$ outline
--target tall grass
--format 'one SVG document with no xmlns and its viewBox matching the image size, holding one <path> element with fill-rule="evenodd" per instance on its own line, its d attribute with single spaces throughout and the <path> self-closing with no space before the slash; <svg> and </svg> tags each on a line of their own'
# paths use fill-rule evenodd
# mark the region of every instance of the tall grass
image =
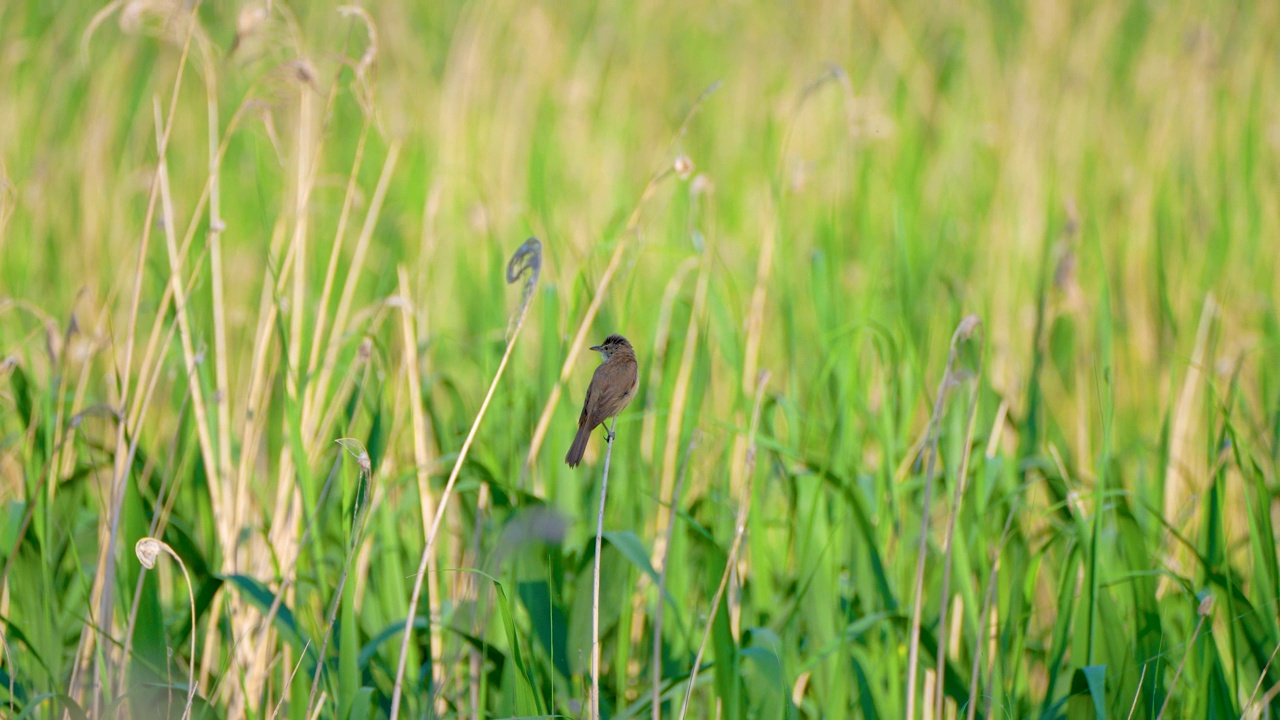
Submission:
<svg viewBox="0 0 1280 720">
<path fill-rule="evenodd" d="M 10 717 L 183 717 L 238 718 L 587 716 L 598 622 L 601 717 L 1269 717 L 1280 710 L 1280 574 L 1274 525 L 1280 440 L 1279 202 L 1280 7 L 1249 2 L 1207 10 L 1192 3 L 733 4 L 381 3 L 368 6 L 73 1 L 0 3 L 0 714 Z M 577 472 L 559 462 L 592 368 L 581 348 L 614 331 L 631 338 L 641 358 L 641 399 L 619 418 L 601 541 L 597 547 L 602 432 Z M 508 261 L 529 235 L 542 239 L 541 280 L 524 295 L 508 286 Z M 130 550 L 143 538 L 179 558 L 147 571 Z"/>
</svg>

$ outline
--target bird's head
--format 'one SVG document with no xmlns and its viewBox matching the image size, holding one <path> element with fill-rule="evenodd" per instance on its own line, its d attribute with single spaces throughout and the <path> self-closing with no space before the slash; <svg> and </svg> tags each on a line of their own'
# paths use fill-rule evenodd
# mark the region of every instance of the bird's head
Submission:
<svg viewBox="0 0 1280 720">
<path fill-rule="evenodd" d="M 591 347 L 590 349 L 601 353 L 604 360 L 609 360 L 612 355 L 620 349 L 631 350 L 632 348 L 631 344 L 621 335 L 614 334 L 607 337 L 601 345 Z"/>
</svg>

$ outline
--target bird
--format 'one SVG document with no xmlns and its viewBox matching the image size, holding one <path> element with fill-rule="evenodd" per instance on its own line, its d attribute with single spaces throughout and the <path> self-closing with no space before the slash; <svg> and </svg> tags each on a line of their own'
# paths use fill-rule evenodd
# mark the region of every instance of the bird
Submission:
<svg viewBox="0 0 1280 720">
<path fill-rule="evenodd" d="M 580 464 L 592 431 L 609 418 L 616 418 L 631 402 L 638 388 L 638 363 L 632 345 L 622 335 L 612 334 L 607 337 L 602 344 L 589 348 L 602 354 L 603 361 L 595 371 L 586 393 L 576 435 L 565 459 L 567 466 L 574 467 Z M 613 440 L 613 433 L 610 429 L 609 442 Z"/>
</svg>

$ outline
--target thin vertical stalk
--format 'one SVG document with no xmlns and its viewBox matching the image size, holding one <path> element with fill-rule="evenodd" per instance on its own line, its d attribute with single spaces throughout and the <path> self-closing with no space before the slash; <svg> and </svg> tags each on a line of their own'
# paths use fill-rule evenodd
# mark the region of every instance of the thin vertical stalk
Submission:
<svg viewBox="0 0 1280 720">
<path fill-rule="evenodd" d="M 313 406 L 329 396 L 329 390 L 336 367 L 343 334 L 347 329 L 347 323 L 360 274 L 363 269 L 370 244 L 402 147 L 400 141 L 393 141 L 388 150 L 381 173 L 349 262 L 337 308 L 334 312 L 330 333 L 330 341 L 326 349 L 324 360 L 319 366 L 309 396 L 312 401 L 305 406 L 304 429 L 310 425 Z M 324 428 L 311 428 L 311 432 L 319 432 Z"/>
<path fill-rule="evenodd" d="M 409 396 L 410 410 L 413 433 L 414 461 L 423 527 L 428 527 L 429 519 L 435 516 L 436 506 L 430 492 L 429 469 L 431 461 L 431 454 L 428 447 L 428 420 L 422 406 L 421 384 L 418 373 L 418 340 L 408 277 L 405 267 L 401 266 L 398 271 L 402 334 L 405 355 L 404 364 Z M 443 643 L 439 633 L 432 632 L 430 640 L 433 681 L 438 689 L 444 682 Z M 434 556 L 428 562 L 428 617 L 439 617 L 440 613 L 436 560 Z M 445 709 L 438 704 L 437 713 L 442 715 Z M 424 534 L 424 542 L 429 539 Z"/>
<path fill-rule="evenodd" d="M 949 600 L 949 589 L 953 560 L 953 544 L 956 524 L 965 490 L 971 454 L 972 441 L 976 420 L 985 341 L 985 333 L 981 323 L 975 316 L 968 316 L 964 322 L 968 322 L 972 318 L 975 325 L 971 331 L 983 333 L 979 345 L 979 355 L 973 378 L 969 404 L 969 415 L 963 443 L 962 459 L 954 481 L 953 496 L 943 546 L 943 573 L 940 600 L 938 642 L 935 663 L 937 681 L 934 705 L 934 718 L 941 718 L 944 698 L 946 654 L 942 634 L 946 629 Z"/>
<path fill-rule="evenodd" d="M 157 556 L 162 552 L 173 558 L 183 572 L 189 596 L 189 608 L 191 615 L 191 655 L 189 665 L 188 695 L 186 704 L 181 720 L 186 720 L 190 717 L 196 691 L 195 679 L 196 637 L 196 624 L 197 620 L 193 589 L 190 576 L 184 563 L 168 544 L 151 537 L 143 537 L 135 544 L 135 554 L 145 569 L 154 569 Z"/>
<path fill-rule="evenodd" d="M 971 672 L 967 713 L 967 720 L 975 720 L 978 702 L 978 684 L 981 668 L 982 649 L 989 636 L 981 631 L 992 611 L 992 606 L 995 602 L 997 587 L 996 583 L 1001 554 L 1011 531 L 1014 512 L 1012 507 L 1007 515 L 1005 523 L 988 578 L 988 586 L 979 618 L 979 636 L 976 640 Z M 989 634 L 993 635 L 999 630 L 993 620 Z"/>
<path fill-rule="evenodd" d="M 656 605 L 653 619 L 652 670 L 652 689 L 651 712 L 652 720 L 661 720 L 661 680 L 662 676 L 661 655 L 665 607 L 664 599 L 666 591 L 668 565 L 664 563 L 657 569 L 658 577 L 656 592 Z M 696 428 L 686 448 L 683 466 L 677 478 L 670 500 L 670 512 L 675 514 L 693 452 L 697 446 L 700 433 Z M 665 533 L 661 539 L 664 548 L 669 548 L 673 539 L 675 523 L 671 522 L 666 525 Z"/>
<path fill-rule="evenodd" d="M 98 609 L 97 621 L 85 623 L 69 685 L 74 694 L 80 672 L 91 660 L 100 661 L 102 656 L 92 654 L 98 628 L 110 628 L 115 593 L 108 587 L 115 577 L 115 550 L 129 467 L 126 460 L 129 437 L 124 421 L 117 424 L 110 506 L 107 519 L 99 524 L 99 534 L 105 536 L 91 592 L 90 606 Z M 159 174 L 152 179 L 133 279 L 133 289 L 124 352 L 125 356 L 117 375 L 119 379 L 119 414 L 126 417 L 125 409 L 131 399 L 129 383 L 133 366 L 133 353 L 140 311 L 144 271 L 155 211 L 159 198 Z M 167 152 L 177 105 L 198 17 L 199 2 L 190 7 L 190 19 L 187 27 L 170 97 L 168 118 L 160 136 L 160 158 Z M 101 684 L 88 683 L 84 689 L 94 687 L 91 704 L 94 715 L 100 711 Z M 103 670 L 109 672 L 109 662 Z"/>
<path fill-rule="evenodd" d="M 506 349 L 467 436 L 459 452 L 452 470 L 440 497 L 418 568 L 406 616 L 397 670 L 394 683 L 390 720 L 397 720 L 403 691 L 403 681 L 409 647 L 412 639 L 416 610 L 433 549 L 448 501 L 477 432 L 510 358 L 526 318 L 540 273 L 541 261 L 541 243 L 535 238 L 529 238 L 513 255 L 507 267 L 507 282 L 512 284 L 527 275 L 518 317 L 512 327 Z"/>
<path fill-rule="evenodd" d="M 232 468 L 230 402 L 222 246 L 221 239 L 226 226 L 221 215 L 221 194 L 220 179 L 222 148 L 220 140 L 217 71 L 206 42 L 201 42 L 199 46 L 204 75 L 208 129 L 208 178 L 206 183 L 209 221 L 208 234 L 213 330 L 214 396 L 218 465 L 212 494 L 220 496 L 219 503 L 223 509 L 218 535 L 223 553 L 224 571 L 228 571 L 233 553 L 232 529 L 234 520 L 228 511 L 232 503 Z"/>
<path fill-rule="evenodd" d="M 952 337 L 949 356 L 942 380 L 939 386 L 924 443 L 924 451 L 928 455 L 924 475 L 924 486 L 915 577 L 913 585 L 913 603 L 908 652 L 908 675 L 905 719 L 914 720 L 915 713 L 920 637 L 923 604 L 922 599 L 926 556 L 928 547 L 928 535 L 933 485 L 933 476 L 938 452 L 937 447 L 938 433 L 946 397 L 953 378 L 953 368 L 956 360 L 959 342 L 967 338 L 980 323 L 976 316 L 970 315 L 961 320 Z"/>
<path fill-rule="evenodd" d="M 313 716 L 313 708 L 317 708 L 316 701 L 320 683 L 320 677 L 326 665 L 324 660 L 351 567 L 355 561 L 358 549 L 363 540 L 369 512 L 367 507 L 362 514 L 359 487 L 358 483 L 354 503 L 351 536 L 347 544 L 343 565 L 326 617 L 327 621 L 323 629 L 316 667 L 312 677 L 312 684 L 306 711 L 308 717 Z M 359 472 L 359 483 L 365 484 L 365 495 L 371 497 L 373 477 L 370 457 L 362 443 L 352 438 L 341 438 L 335 441 L 356 459 Z M 282 691 L 282 700 L 288 694 Z"/>
<path fill-rule="evenodd" d="M 1187 644 L 1187 652 L 1181 659 L 1173 677 L 1170 681 L 1164 701 L 1155 719 L 1160 720 L 1165 716 L 1165 712 L 1168 708 L 1175 687 L 1185 665 L 1187 659 L 1193 651 L 1195 643 L 1207 619 L 1211 613 L 1214 603 L 1214 595 L 1205 595 L 1198 605 L 1197 612 L 1199 619 Z"/>
<path fill-rule="evenodd" d="M 183 273 L 182 268 L 183 257 L 180 253 L 174 231 L 176 219 L 169 184 L 167 160 L 163 154 L 159 158 L 157 172 L 161 197 L 161 217 L 168 254 L 170 273 L 169 281 L 173 290 L 174 311 L 179 331 L 179 338 L 185 362 L 185 372 L 195 417 L 197 434 L 202 460 L 211 476 L 210 483 L 216 488 L 220 484 L 217 478 L 217 466 L 198 369 L 201 361 L 196 353 L 193 333 L 189 319 L 187 295 L 182 282 Z M 222 511 L 220 494 L 216 491 L 210 495 L 215 516 Z M 157 127 L 162 125 L 158 102 L 154 108 Z M 158 144 L 162 138 L 157 137 Z"/>
<path fill-rule="evenodd" d="M 591 680 L 590 708 L 589 717 L 593 720 L 600 720 L 599 702 L 600 695 L 599 684 L 600 665 L 601 659 L 599 619 L 600 573 L 604 516 L 606 506 L 609 472 L 613 442 L 615 437 L 616 415 L 611 423 L 607 439 L 606 455 L 604 461 L 602 482 L 597 520 L 593 569 L 592 617 Z"/>
<path fill-rule="evenodd" d="M 736 564 L 751 504 L 755 455 L 755 442 L 764 392 L 770 373 L 766 370 L 761 372 L 758 379 L 756 395 L 748 437 L 747 466 L 735 524 L 735 535 L 719 585 L 710 605 L 706 627 L 692 666 L 681 709 L 678 717 L 682 720 L 686 717 L 702 659 L 711 633 L 718 608 Z"/>
<path fill-rule="evenodd" d="M 705 308 L 709 282 L 711 254 L 704 252 L 696 286 L 680 362 L 672 392 L 671 403 L 666 423 L 667 431 L 663 454 L 659 487 L 659 498 L 673 493 L 680 436 L 691 384 L 695 358 L 697 354 L 702 315 Z M 663 537 L 665 529 L 663 522 L 670 523 L 674 520 L 673 509 L 667 513 L 658 512 L 655 533 L 655 537 Z M 664 566 L 666 561 L 666 545 L 655 549 L 654 560 L 657 566 Z"/>
</svg>

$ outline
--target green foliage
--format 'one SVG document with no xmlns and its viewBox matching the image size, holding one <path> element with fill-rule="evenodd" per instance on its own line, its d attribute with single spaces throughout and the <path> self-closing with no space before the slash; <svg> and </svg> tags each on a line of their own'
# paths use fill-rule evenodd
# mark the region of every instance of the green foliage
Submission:
<svg viewBox="0 0 1280 720">
<path fill-rule="evenodd" d="M 1280 577 L 1275 522 L 1280 441 L 1280 304 L 1277 6 L 1253 1 L 1210 11 L 1187 2 L 803 4 L 383 2 L 358 11 L 332 4 L 102 3 L 0 3 L 0 707 L 6 718 L 182 717 L 195 665 L 194 718 L 387 718 L 399 682 L 403 717 L 587 717 L 594 562 L 601 562 L 602 715 L 614 718 L 677 717 L 688 692 L 690 718 L 933 717 L 936 703 L 947 717 L 1262 717 L 1280 712 Z M 641 392 L 617 423 L 602 553 L 593 557 L 603 431 L 577 471 L 561 462 L 595 359 L 580 351 L 614 331 L 628 336 L 641 354 Z M 503 270 L 528 235 L 543 241 L 527 317 L 500 376 L 523 297 Z M 192 580 L 167 556 L 145 571 L 130 549 L 143 536 L 164 540 Z M 409 601 L 435 511 L 445 507 L 417 606 Z M 444 488 L 495 377 L 498 385 L 447 499 Z M 969 314 L 982 323 L 953 349 L 949 339 Z M 914 588 L 923 529 L 923 586 Z"/>
</svg>

